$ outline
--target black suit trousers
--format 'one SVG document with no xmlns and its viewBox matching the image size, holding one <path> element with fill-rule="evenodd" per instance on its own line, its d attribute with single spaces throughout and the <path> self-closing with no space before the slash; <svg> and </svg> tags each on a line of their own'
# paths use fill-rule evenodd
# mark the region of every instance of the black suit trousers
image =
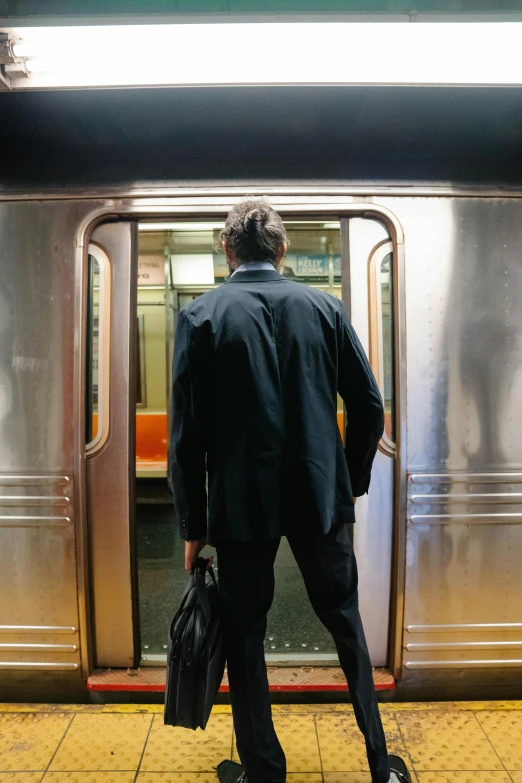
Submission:
<svg viewBox="0 0 522 783">
<path fill-rule="evenodd" d="M 273 725 L 263 643 L 266 631 L 266 618 L 274 595 L 274 563 L 280 538 L 263 542 L 225 542 L 217 545 L 220 592 L 225 630 L 228 674 L 236 740 L 241 762 L 250 783 L 284 783 L 286 776 L 286 759 Z M 309 540 L 301 540 L 293 536 L 287 538 L 302 574 L 311 603 L 319 619 L 333 636 L 342 668 L 347 680 L 357 722 L 364 736 L 373 783 L 388 783 L 390 775 L 386 744 L 373 683 L 372 670 L 358 607 L 357 566 L 347 526 L 343 524 L 333 527 L 328 534 Z"/>
</svg>

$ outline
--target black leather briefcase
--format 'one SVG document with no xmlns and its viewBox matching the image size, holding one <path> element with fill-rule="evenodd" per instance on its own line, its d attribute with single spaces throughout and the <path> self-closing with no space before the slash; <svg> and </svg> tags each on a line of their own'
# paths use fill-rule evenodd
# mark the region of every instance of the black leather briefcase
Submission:
<svg viewBox="0 0 522 783">
<path fill-rule="evenodd" d="M 225 658 L 218 599 L 218 587 L 212 567 L 208 565 L 208 560 L 198 558 L 193 568 L 179 608 L 170 626 L 168 652 L 167 680 L 164 716 L 164 724 L 186 727 L 191 729 L 205 728 L 224 673 Z"/>
</svg>

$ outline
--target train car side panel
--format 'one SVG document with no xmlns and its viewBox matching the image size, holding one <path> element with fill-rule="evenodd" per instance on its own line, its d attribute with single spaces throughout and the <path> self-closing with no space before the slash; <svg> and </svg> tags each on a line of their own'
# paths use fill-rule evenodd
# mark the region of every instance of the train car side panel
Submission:
<svg viewBox="0 0 522 783">
<path fill-rule="evenodd" d="M 58 202 L 16 202 L 0 204 L 0 253 L 3 271 L 0 300 L 0 592 L 3 597 L 0 613 L 0 690 L 8 692 L 15 680 L 26 684 L 40 680 L 42 670 L 53 680 L 79 679 L 81 637 L 80 633 L 75 525 L 80 521 L 75 506 L 76 488 L 75 461 L 81 435 L 75 425 L 75 394 L 82 394 L 75 376 L 75 353 L 78 337 L 75 322 L 75 238 L 78 224 L 93 207 L 92 203 Z"/>
<path fill-rule="evenodd" d="M 406 571 L 403 666 L 405 681 L 522 682 L 522 617 L 520 613 L 520 558 L 522 551 L 522 354 L 522 312 L 518 298 L 522 289 L 522 200 L 499 198 L 415 198 L 388 202 L 403 224 L 406 238 L 407 402 L 407 463 L 408 485 Z"/>
</svg>

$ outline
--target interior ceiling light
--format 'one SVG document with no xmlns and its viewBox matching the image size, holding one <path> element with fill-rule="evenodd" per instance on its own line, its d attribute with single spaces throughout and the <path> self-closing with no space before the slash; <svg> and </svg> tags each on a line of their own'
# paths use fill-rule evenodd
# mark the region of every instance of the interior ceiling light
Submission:
<svg viewBox="0 0 522 783">
<path fill-rule="evenodd" d="M 268 23 L 140 25 L 13 28 L 7 31 L 20 42 L 13 47 L 15 58 L 26 58 L 28 76 L 11 75 L 11 89 L 46 89 L 103 87 L 224 85 L 336 85 L 340 84 L 419 85 L 522 85 L 522 58 L 520 54 L 522 22 L 361 23 L 341 22 Z"/>
<path fill-rule="evenodd" d="M 224 226 L 224 221 L 220 222 L 172 222 L 140 222 L 138 227 L 140 232 L 163 232 L 168 231 L 187 232 L 207 232 L 217 230 L 221 230 Z M 309 228 L 312 230 L 323 229 L 339 229 L 340 225 L 339 221 L 322 222 L 318 221 L 302 221 L 286 220 L 284 224 L 291 227 L 296 226 L 300 229 Z"/>
<path fill-rule="evenodd" d="M 224 221 L 218 223 L 184 222 L 168 222 L 146 223 L 139 223 L 139 232 L 148 231 L 211 231 L 215 229 L 222 229 L 224 225 Z"/>
</svg>

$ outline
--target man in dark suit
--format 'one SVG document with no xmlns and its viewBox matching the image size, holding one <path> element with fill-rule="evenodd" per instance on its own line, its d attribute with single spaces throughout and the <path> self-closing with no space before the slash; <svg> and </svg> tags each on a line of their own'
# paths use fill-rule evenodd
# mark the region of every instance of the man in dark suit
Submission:
<svg viewBox="0 0 522 783">
<path fill-rule="evenodd" d="M 170 465 L 176 510 L 186 548 L 185 565 L 188 571 L 204 545 L 210 542 L 217 550 L 231 700 L 240 765 L 225 760 L 217 767 L 221 783 L 285 783 L 286 759 L 273 726 L 263 642 L 274 589 L 274 563 L 281 536 L 286 536 L 300 569 L 315 613 L 333 636 L 352 699 L 357 722 L 365 740 L 373 783 L 409 783 L 410 777 L 401 758 L 388 755 L 373 684 L 372 670 L 358 608 L 356 563 L 347 526 L 354 521 L 355 498 L 368 491 L 372 463 L 383 431 L 383 408 L 379 391 L 363 350 L 340 301 L 310 287 L 286 279 L 276 270 L 284 258 L 288 242 L 281 218 L 265 201 L 245 201 L 231 210 L 222 233 L 223 246 L 232 274 L 225 285 L 200 297 L 180 311 L 175 340 L 170 448 Z M 337 391 L 342 395 L 348 413 L 344 448 L 337 424 Z M 208 521 L 206 482 L 208 472 Z"/>
</svg>

